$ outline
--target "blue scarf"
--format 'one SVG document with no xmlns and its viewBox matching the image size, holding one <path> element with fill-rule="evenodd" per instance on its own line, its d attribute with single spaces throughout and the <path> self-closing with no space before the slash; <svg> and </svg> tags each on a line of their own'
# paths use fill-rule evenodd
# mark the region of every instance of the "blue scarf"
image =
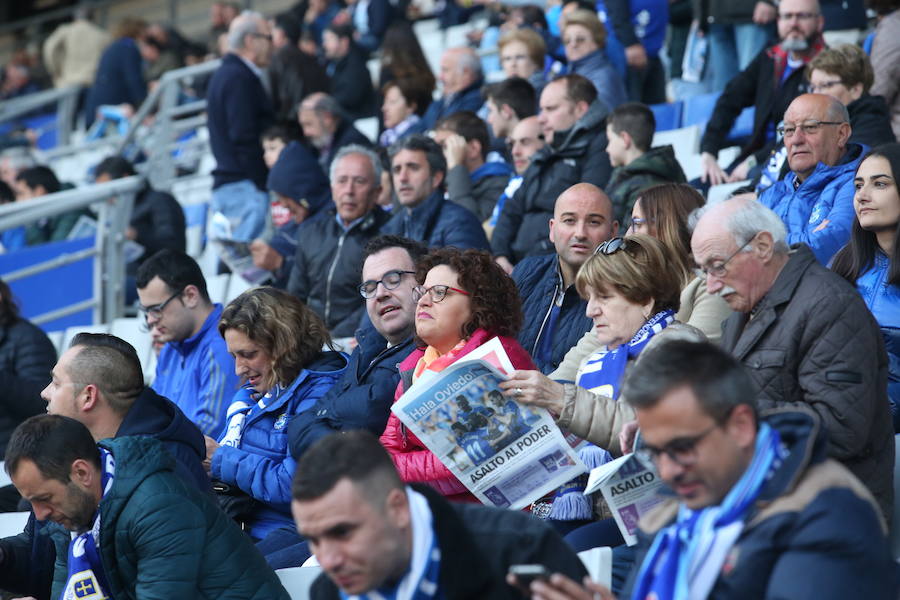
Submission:
<svg viewBox="0 0 900 600">
<path fill-rule="evenodd" d="M 727 494 L 721 504 L 694 511 L 681 505 L 676 522 L 658 533 L 639 571 L 632 599 L 684 600 L 696 598 L 706 598 L 717 580 L 727 556 L 741 534 L 748 511 L 756 500 L 763 486 L 780 466 L 787 451 L 782 447 L 779 434 L 766 423 L 761 423 L 757 435 L 754 455 L 751 463 L 740 479 Z"/>
<path fill-rule="evenodd" d="M 625 370 L 629 360 L 637 356 L 644 348 L 652 337 L 674 321 L 674 310 L 664 310 L 653 315 L 635 334 L 627 344 L 623 344 L 612 350 L 603 347 L 589 357 L 585 364 L 580 370 L 576 381 L 577 385 L 594 393 L 617 399 Z"/>
<path fill-rule="evenodd" d="M 110 597 L 109 586 L 104 571 L 97 544 L 99 539 L 101 515 L 98 506 L 91 529 L 80 534 L 73 533 L 68 552 L 67 570 L 68 574 L 66 584 L 59 600 L 75 600 L 83 598 L 94 600 L 104 600 Z M 102 469 L 101 477 L 102 494 L 104 498 L 111 488 L 114 481 L 115 463 L 113 456 L 107 450 L 100 448 Z"/>
</svg>

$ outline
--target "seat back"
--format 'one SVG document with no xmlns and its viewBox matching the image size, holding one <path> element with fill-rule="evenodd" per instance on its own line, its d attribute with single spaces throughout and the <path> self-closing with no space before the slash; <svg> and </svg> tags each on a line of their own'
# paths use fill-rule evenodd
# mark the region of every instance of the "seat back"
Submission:
<svg viewBox="0 0 900 600">
<path fill-rule="evenodd" d="M 579 552 L 578 556 L 584 565 L 591 579 L 610 589 L 612 574 L 612 549 L 609 547 L 597 547 L 585 551 Z"/>
<path fill-rule="evenodd" d="M 683 105 L 681 101 L 677 101 L 672 103 L 655 104 L 650 106 L 656 122 L 656 131 L 667 131 L 680 128 L 682 119 Z"/>
<path fill-rule="evenodd" d="M 313 582 L 323 570 L 319 567 L 296 567 L 275 570 L 280 581 L 292 600 L 308 600 L 310 597 L 310 589 Z"/>
</svg>

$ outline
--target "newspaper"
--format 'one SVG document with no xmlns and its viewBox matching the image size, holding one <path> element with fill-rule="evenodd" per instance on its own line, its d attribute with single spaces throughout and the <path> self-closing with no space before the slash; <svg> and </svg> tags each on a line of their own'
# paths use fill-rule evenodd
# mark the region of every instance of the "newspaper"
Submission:
<svg viewBox="0 0 900 600">
<path fill-rule="evenodd" d="M 253 286 L 261 285 L 273 278 L 271 272 L 259 268 L 254 265 L 249 243 L 235 240 L 231 238 L 231 225 L 227 218 L 221 213 L 214 213 L 209 229 L 209 241 L 215 252 L 233 274 L 240 276 Z"/>
<path fill-rule="evenodd" d="M 630 546 L 637 542 L 635 531 L 639 520 L 661 502 L 669 498 L 660 493 L 664 484 L 653 465 L 648 465 L 633 454 L 628 454 L 596 468 L 592 470 L 584 494 L 591 494 L 600 489 L 626 542 Z"/>
<path fill-rule="evenodd" d="M 75 223 L 67 236 L 67 240 L 71 240 L 80 239 L 88 237 L 95 237 L 97 232 L 98 222 L 94 219 L 86 215 L 81 215 Z M 123 246 L 123 254 L 126 263 L 130 263 L 140 258 L 144 254 L 145 250 L 144 246 L 132 240 L 125 239 Z"/>
<path fill-rule="evenodd" d="M 391 407 L 394 413 L 482 503 L 504 508 L 521 509 L 587 470 L 567 442 L 547 410 L 520 405 L 501 394 L 498 384 L 508 378 L 487 360 L 466 358 L 438 373 L 431 373 L 423 383 L 422 377 Z M 495 348 L 489 347 L 485 358 L 500 363 L 509 361 L 498 342 Z"/>
</svg>

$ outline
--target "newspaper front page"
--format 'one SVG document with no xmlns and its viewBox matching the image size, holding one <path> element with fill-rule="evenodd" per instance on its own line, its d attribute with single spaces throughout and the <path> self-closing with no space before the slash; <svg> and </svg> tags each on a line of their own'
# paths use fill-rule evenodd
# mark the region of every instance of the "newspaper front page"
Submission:
<svg viewBox="0 0 900 600">
<path fill-rule="evenodd" d="M 482 503 L 504 508 L 521 509 L 587 470 L 565 439 L 547 410 L 520 405 L 501 394 L 498 384 L 508 377 L 488 362 L 509 363 L 498 343 L 478 352 L 486 359 L 461 360 L 443 371 L 418 380 L 391 408 L 394 413 Z M 512 371 L 511 365 L 503 365 L 504 370 Z"/>
</svg>

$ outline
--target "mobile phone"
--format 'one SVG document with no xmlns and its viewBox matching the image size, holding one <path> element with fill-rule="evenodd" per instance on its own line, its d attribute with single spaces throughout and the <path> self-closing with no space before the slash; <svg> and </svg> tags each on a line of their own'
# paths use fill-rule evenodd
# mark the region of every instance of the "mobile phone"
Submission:
<svg viewBox="0 0 900 600">
<path fill-rule="evenodd" d="M 551 573 L 544 565 L 536 564 L 521 564 L 510 566 L 509 573 L 515 575 L 518 585 L 527 590 L 532 582 L 539 579 L 544 580 L 549 579 Z"/>
</svg>

